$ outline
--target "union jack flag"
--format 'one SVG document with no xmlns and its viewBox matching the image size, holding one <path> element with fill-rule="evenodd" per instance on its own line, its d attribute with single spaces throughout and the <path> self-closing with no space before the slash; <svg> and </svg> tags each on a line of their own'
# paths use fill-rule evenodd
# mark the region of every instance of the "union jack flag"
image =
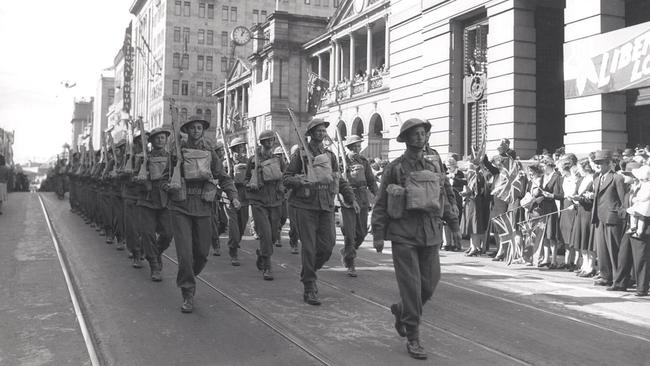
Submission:
<svg viewBox="0 0 650 366">
<path fill-rule="evenodd" d="M 505 213 L 500 215 L 493 218 L 493 223 L 498 227 L 499 231 L 499 237 L 500 243 L 505 244 L 513 245 L 515 242 L 515 229 L 513 225 L 510 213 Z"/>
</svg>

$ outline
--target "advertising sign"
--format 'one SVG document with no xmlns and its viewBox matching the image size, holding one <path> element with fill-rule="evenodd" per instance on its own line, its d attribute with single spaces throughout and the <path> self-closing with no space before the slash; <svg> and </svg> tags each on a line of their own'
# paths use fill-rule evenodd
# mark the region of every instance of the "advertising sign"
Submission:
<svg viewBox="0 0 650 366">
<path fill-rule="evenodd" d="M 613 92 L 650 86 L 650 21 L 641 24 L 593 36 L 564 45 L 564 72 L 565 98 L 572 98 Z"/>
</svg>

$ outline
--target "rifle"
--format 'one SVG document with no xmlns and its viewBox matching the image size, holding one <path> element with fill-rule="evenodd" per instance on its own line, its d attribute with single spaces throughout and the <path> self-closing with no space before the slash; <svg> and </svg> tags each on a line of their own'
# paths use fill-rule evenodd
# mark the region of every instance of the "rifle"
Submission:
<svg viewBox="0 0 650 366">
<path fill-rule="evenodd" d="M 141 131 L 141 141 L 143 157 L 143 161 L 140 167 L 139 172 L 135 180 L 142 181 L 146 181 L 148 178 L 148 172 L 147 168 L 148 162 L 147 149 L 147 145 L 146 136 L 144 128 L 144 123 L 140 117 L 137 121 L 139 130 Z"/>
<path fill-rule="evenodd" d="M 123 173 L 128 174 L 133 174 L 133 153 L 134 129 L 134 125 L 133 121 L 126 120 L 127 128 L 127 147 L 128 151 L 124 154 L 126 159 L 123 169 Z"/>
<path fill-rule="evenodd" d="M 102 131 L 101 133 L 100 150 L 100 159 L 99 163 L 106 163 L 106 158 L 105 139 L 105 132 Z"/>
<path fill-rule="evenodd" d="M 342 179 L 346 181 L 348 181 L 347 175 L 348 169 L 347 159 L 345 151 L 345 147 L 342 140 L 342 137 L 339 131 L 339 127 L 337 126 L 335 131 L 339 149 L 342 160 L 343 171 L 341 175 Z"/>
<path fill-rule="evenodd" d="M 286 159 L 287 163 L 290 162 L 290 158 L 287 148 L 286 150 L 286 146 L 283 141 L 280 135 L 276 130 L 275 132 L 276 136 L 282 149 L 284 155 Z"/>
<path fill-rule="evenodd" d="M 253 121 L 251 123 L 253 135 L 254 135 L 253 154 L 254 169 L 252 173 L 251 179 L 249 183 L 253 189 L 259 189 L 260 185 L 259 172 L 259 160 L 258 149 L 256 123 L 257 122 Z"/>
<path fill-rule="evenodd" d="M 307 147 L 304 139 L 304 135 L 300 133 L 293 110 L 291 108 L 287 108 L 289 112 L 293 128 L 298 138 L 298 142 L 301 152 L 301 156 L 303 160 L 303 164 L 307 165 L 306 167 L 303 165 L 303 172 L 306 172 L 307 180 L 310 182 L 316 182 L 313 170 L 313 162 L 314 158 L 313 156 Z"/>
<path fill-rule="evenodd" d="M 227 145 L 225 138 L 225 132 L 223 128 L 223 126 L 219 126 L 219 130 L 221 135 L 222 141 L 224 145 L 224 149 L 226 157 L 226 165 L 228 170 L 228 174 L 232 175 L 234 174 L 230 152 L 230 150 Z"/>
<path fill-rule="evenodd" d="M 169 186 L 172 189 L 182 190 L 181 171 L 182 155 L 180 145 L 180 137 L 176 132 L 175 113 L 175 107 L 174 109 L 175 100 L 171 97 L 170 100 L 169 105 L 171 113 L 172 135 L 172 139 L 175 146 L 177 160 L 172 173 Z"/>
<path fill-rule="evenodd" d="M 113 177 L 117 176 L 118 162 L 117 156 L 115 148 L 115 144 L 111 133 L 110 132 L 108 136 L 110 144 L 113 157 L 113 164 L 112 171 L 108 174 L 112 177 Z"/>
</svg>

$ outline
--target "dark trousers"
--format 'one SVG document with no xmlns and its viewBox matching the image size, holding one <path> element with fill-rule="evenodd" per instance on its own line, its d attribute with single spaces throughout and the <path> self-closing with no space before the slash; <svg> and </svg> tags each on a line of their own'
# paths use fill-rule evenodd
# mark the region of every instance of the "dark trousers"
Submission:
<svg viewBox="0 0 650 366">
<path fill-rule="evenodd" d="M 140 232 L 143 248 L 146 258 L 150 264 L 152 270 L 160 270 L 162 266 L 161 257 L 163 253 L 170 245 L 172 238 L 172 230 L 171 215 L 167 209 L 154 209 L 147 207 L 139 206 L 140 220 Z M 158 236 L 156 239 L 156 233 Z"/>
<path fill-rule="evenodd" d="M 401 312 L 401 319 L 407 329 L 407 338 L 411 340 L 419 338 L 419 326 L 424 304 L 431 298 L 440 279 L 441 269 L 440 269 L 439 246 L 419 247 L 392 242 L 392 255 L 401 301 L 398 305 Z"/>
<path fill-rule="evenodd" d="M 296 209 L 288 204 L 288 210 L 287 208 L 289 219 L 289 232 L 290 246 L 293 248 L 298 247 L 299 235 L 297 227 Z"/>
<path fill-rule="evenodd" d="M 601 223 L 595 226 L 594 237 L 600 274 L 603 279 L 609 282 L 613 282 L 613 275 L 617 268 L 619 247 L 621 239 L 621 230 L 619 225 L 606 225 Z"/>
<path fill-rule="evenodd" d="M 138 255 L 141 253 L 142 247 L 138 230 L 139 224 L 139 211 L 136 204 L 138 200 L 127 198 L 123 198 L 124 206 L 124 214 L 125 236 L 127 248 L 130 252 Z"/>
<path fill-rule="evenodd" d="M 186 215 L 177 211 L 171 210 L 172 229 L 177 255 L 178 263 L 177 286 L 184 290 L 193 290 L 196 286 L 196 280 L 195 276 L 199 275 L 207 262 L 207 258 L 209 254 L 212 231 L 212 227 L 210 221 L 210 216 L 203 217 Z"/>
<path fill-rule="evenodd" d="M 232 255 L 233 251 L 236 255 L 236 249 L 240 248 L 240 243 L 246 227 L 249 217 L 249 205 L 242 205 L 240 209 L 238 210 L 229 205 L 226 209 L 226 213 L 228 218 L 228 231 L 229 235 L 228 246 L 230 249 Z"/>
<path fill-rule="evenodd" d="M 218 202 L 213 202 L 212 205 L 211 217 L 212 231 L 212 246 L 215 250 L 220 248 L 219 235 L 226 230 L 222 230 L 222 227 L 225 228 L 227 224 L 227 218 L 225 214 L 224 208 L 222 203 Z"/>
<path fill-rule="evenodd" d="M 294 208 L 296 217 L 297 228 L 302 245 L 301 255 L 302 259 L 301 280 L 303 283 L 305 290 L 316 290 L 316 282 L 317 278 L 316 271 L 321 268 L 330 258 L 336 239 L 334 212 L 319 210 L 314 210 L 299 208 Z"/>
<path fill-rule="evenodd" d="M 260 256 L 269 258 L 273 253 L 273 245 L 276 240 L 278 232 L 273 228 L 277 228 L 279 225 L 281 210 L 281 206 L 271 207 L 267 207 L 255 205 L 252 205 L 252 211 L 253 219 L 256 225 L 256 231 L 260 239 Z"/>
<path fill-rule="evenodd" d="M 341 224 L 341 228 L 344 238 L 344 243 L 343 256 L 346 267 L 352 265 L 356 256 L 356 252 L 366 238 L 368 231 L 368 207 L 361 207 L 359 214 L 356 213 L 353 208 L 341 207 L 341 213 L 342 219 Z"/>
<path fill-rule="evenodd" d="M 114 235 L 118 242 L 124 240 L 124 231 L 123 202 L 121 197 L 114 194 L 111 198 L 111 204 L 112 226 L 112 231 Z"/>
<path fill-rule="evenodd" d="M 634 238 L 626 233 L 621 240 L 618 258 L 618 267 L 614 277 L 614 285 L 620 287 L 627 287 L 630 281 L 630 273 L 634 270 L 633 274 L 635 275 L 637 283 L 636 288 L 638 292 L 648 292 L 650 281 L 650 237 L 644 234 L 640 239 Z"/>
<path fill-rule="evenodd" d="M 111 198 L 110 193 L 102 192 L 100 198 L 101 196 L 101 207 L 102 215 L 103 227 L 106 232 L 106 236 L 110 238 L 113 234 L 112 229 L 113 231 L 112 218 Z"/>
<path fill-rule="evenodd" d="M 289 215 L 288 210 L 288 204 L 286 200 L 285 199 L 280 207 L 280 217 L 275 231 L 275 240 L 280 241 L 281 237 L 281 232 L 283 227 L 286 223 Z"/>
</svg>

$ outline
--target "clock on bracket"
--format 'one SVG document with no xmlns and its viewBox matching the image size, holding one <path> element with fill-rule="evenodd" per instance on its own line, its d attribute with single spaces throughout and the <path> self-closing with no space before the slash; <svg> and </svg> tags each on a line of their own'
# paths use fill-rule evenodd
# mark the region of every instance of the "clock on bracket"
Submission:
<svg viewBox="0 0 650 366">
<path fill-rule="evenodd" d="M 240 46 L 246 44 L 250 41 L 252 37 L 251 32 L 247 27 L 243 26 L 238 26 L 233 29 L 233 30 L 231 34 L 231 39 L 235 44 Z"/>
</svg>

